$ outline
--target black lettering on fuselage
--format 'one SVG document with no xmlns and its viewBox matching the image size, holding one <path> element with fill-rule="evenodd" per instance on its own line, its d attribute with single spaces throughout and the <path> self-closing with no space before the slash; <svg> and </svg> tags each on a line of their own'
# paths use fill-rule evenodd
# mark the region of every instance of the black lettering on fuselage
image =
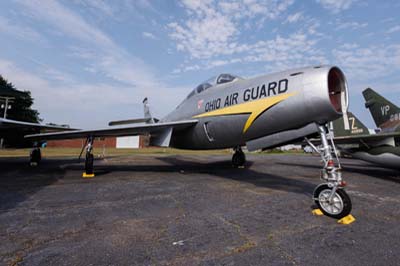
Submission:
<svg viewBox="0 0 400 266">
<path fill-rule="evenodd" d="M 214 99 L 206 103 L 205 107 L 205 111 L 207 112 L 215 110 L 220 108 L 221 100 L 219 97 L 218 99 Z"/>
<path fill-rule="evenodd" d="M 263 84 L 260 91 L 260 98 L 263 98 L 267 96 L 265 85 L 266 84 Z"/>
<path fill-rule="evenodd" d="M 232 104 L 237 104 L 238 103 L 238 99 L 239 93 L 234 93 L 232 99 Z"/>
<path fill-rule="evenodd" d="M 238 103 L 237 100 L 239 94 L 237 93 L 236 93 L 226 96 L 224 104 L 224 107 L 234 105 Z"/>
<path fill-rule="evenodd" d="M 286 79 L 281 80 L 279 82 L 278 89 L 278 93 L 285 93 L 288 89 L 288 80 Z"/>
<path fill-rule="evenodd" d="M 243 96 L 243 100 L 245 101 L 249 101 L 250 99 L 251 94 L 251 90 L 250 89 L 246 89 L 244 92 Z"/>
<path fill-rule="evenodd" d="M 282 79 L 277 82 L 273 81 L 274 82 L 269 82 L 268 85 L 264 84 L 259 86 L 247 89 L 244 90 L 243 95 L 243 101 L 245 102 L 250 100 L 254 100 L 271 96 L 275 96 L 275 95 L 287 92 L 288 88 L 288 79 Z M 234 104 L 231 98 L 228 99 L 228 95 L 225 101 L 225 106 Z"/>
<path fill-rule="evenodd" d="M 254 100 L 258 99 L 259 93 L 259 86 L 256 88 L 258 89 L 252 88 L 251 93 L 251 99 Z"/>
<path fill-rule="evenodd" d="M 275 82 L 270 82 L 268 85 L 268 96 L 271 96 L 271 90 L 273 93 L 273 95 L 277 95 L 276 94 L 275 88 L 277 87 L 277 83 Z"/>
</svg>

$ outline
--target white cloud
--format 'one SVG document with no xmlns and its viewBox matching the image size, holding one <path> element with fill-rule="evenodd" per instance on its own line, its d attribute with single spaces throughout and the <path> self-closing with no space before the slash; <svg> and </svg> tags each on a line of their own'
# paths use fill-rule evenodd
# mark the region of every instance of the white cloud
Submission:
<svg viewBox="0 0 400 266">
<path fill-rule="evenodd" d="M 316 65 L 329 63 L 322 51 L 316 48 L 316 41 L 309 38 L 310 37 L 306 34 L 298 32 L 285 37 L 278 35 L 274 39 L 263 41 L 259 41 L 253 44 L 248 44 L 236 45 L 231 48 L 232 54 L 225 59 L 203 60 L 199 63 L 195 65 L 183 66 L 178 70 L 174 71 L 177 73 L 202 69 L 208 69 L 229 64 L 242 63 L 257 63 L 261 62 L 266 64 L 265 70 L 272 71 L 276 71 L 308 65 Z"/>
<path fill-rule="evenodd" d="M 177 99 L 176 95 L 181 95 L 183 99 L 187 92 L 187 88 L 181 87 L 172 88 L 167 86 L 163 87 L 163 90 L 151 90 L 150 88 L 142 89 L 144 88 L 136 89 L 129 86 L 117 85 L 112 85 L 101 83 L 85 83 L 79 82 L 73 79 L 68 79 L 61 83 L 51 79 L 49 80 L 47 75 L 51 72 L 58 75 L 62 72 L 55 69 L 48 72 L 41 73 L 34 73 L 21 68 L 11 61 L 0 58 L 0 73 L 20 90 L 30 90 L 35 101 L 34 108 L 37 108 L 45 122 L 64 123 L 74 127 L 87 128 L 106 126 L 108 121 L 120 118 L 142 117 L 142 111 L 141 100 L 145 97 L 149 97 L 150 101 L 153 104 L 155 116 L 159 114 L 164 115 L 178 104 L 179 98 Z M 176 93 L 169 93 L 172 91 Z"/>
<path fill-rule="evenodd" d="M 337 63 L 345 68 L 348 75 L 351 79 L 364 82 L 367 80 L 372 81 L 378 78 L 383 78 L 400 71 L 400 45 L 374 45 L 367 47 L 363 47 L 353 44 L 346 45 L 343 45 L 341 48 L 333 50 L 333 55 Z"/>
<path fill-rule="evenodd" d="M 257 62 L 266 63 L 266 69 L 260 69 L 260 72 L 267 70 L 275 71 L 287 68 L 315 64 L 327 63 L 324 55 L 316 46 L 317 41 L 313 36 L 319 36 L 317 29 L 320 25 L 315 19 L 305 18 L 301 11 L 290 15 L 286 21 L 293 23 L 305 19 L 301 30 L 287 35 L 279 35 L 268 40 L 249 40 L 240 38 L 242 33 L 244 34 L 251 30 L 246 28 L 246 23 L 254 23 L 262 13 L 262 19 L 275 19 L 278 15 L 282 15 L 294 1 L 263 1 L 245 0 L 238 2 L 232 2 L 198 1 L 186 0 L 182 2 L 188 15 L 187 20 L 181 23 L 173 22 L 167 26 L 171 31 L 170 36 L 176 43 L 177 51 L 185 52 L 196 62 L 194 67 L 189 61 L 180 66 L 174 73 L 204 69 L 208 69 L 236 63 L 253 63 Z"/>
<path fill-rule="evenodd" d="M 312 38 L 321 37 L 317 29 L 320 24 L 316 19 L 305 17 L 301 11 L 287 16 L 286 23 L 294 23 L 304 19 L 299 31 L 289 34 L 281 35 L 265 40 L 241 41 L 242 34 L 266 20 L 281 19 L 293 1 L 292 0 L 284 1 L 267 0 L 263 1 L 245 0 L 234 2 L 209 0 L 205 1 L 183 0 L 182 5 L 188 15 L 185 21 L 168 23 L 171 39 L 175 41 L 177 50 L 187 54 L 192 61 L 196 61 L 195 65 L 189 60 L 176 69 L 174 73 L 219 67 L 229 64 L 262 62 L 267 64 L 266 70 L 278 70 L 290 67 L 303 66 L 307 64 L 319 64 L 328 62 L 324 55 L 316 46 L 317 40 Z"/>
<path fill-rule="evenodd" d="M 38 32 L 27 26 L 23 26 L 15 24 L 14 22 L 12 23 L 6 18 L 0 16 L 0 32 L 2 32 L 16 37 L 20 39 L 25 40 L 37 42 L 39 41 L 43 42 L 45 40 L 44 39 Z"/>
<path fill-rule="evenodd" d="M 245 27 L 262 26 L 266 19 L 277 19 L 293 2 L 293 0 L 286 0 L 282 1 L 274 0 L 263 0 L 259 1 L 253 0 L 244 0 L 236 2 L 219 1 L 215 2 L 211 0 L 202 1 L 194 0 L 183 0 L 182 4 L 188 15 L 187 21 L 181 22 L 172 22 L 168 24 L 171 39 L 175 40 L 177 50 L 187 52 L 192 58 L 205 59 L 220 55 L 228 55 L 235 52 L 235 48 L 241 47 L 236 41 L 241 32 L 242 20 L 246 19 Z M 250 24 L 250 18 L 254 19 L 254 23 Z M 232 52 L 232 45 L 234 47 Z"/>
<path fill-rule="evenodd" d="M 20 4 L 28 10 L 37 20 L 48 23 L 48 25 L 62 32 L 71 38 L 79 41 L 79 49 L 88 51 L 82 58 L 87 60 L 91 63 L 91 67 L 108 77 L 120 82 L 134 86 L 150 86 L 157 85 L 157 80 L 154 75 L 152 69 L 143 62 L 140 58 L 133 56 L 120 47 L 111 39 L 99 29 L 91 25 L 80 16 L 62 5 L 56 1 L 50 0 L 45 0 L 41 1 L 35 0 L 30 1 L 20 1 Z"/>
<path fill-rule="evenodd" d="M 389 34 L 400 31 L 400 25 L 396 25 L 396 26 L 390 28 L 385 32 L 388 34 Z"/>
<path fill-rule="evenodd" d="M 357 0 L 315 0 L 319 3 L 326 9 L 330 10 L 333 13 L 339 13 L 339 12 L 350 8 L 350 6 Z"/>
<path fill-rule="evenodd" d="M 157 40 L 158 38 L 153 34 L 149 32 L 143 32 L 142 35 L 143 37 L 148 39 Z"/>
<path fill-rule="evenodd" d="M 116 12 L 115 8 L 107 3 L 106 1 L 100 0 L 73 0 L 83 6 L 84 8 L 88 8 L 95 9 L 97 13 L 97 11 L 99 11 L 103 14 L 101 15 L 113 16 Z"/>
<path fill-rule="evenodd" d="M 336 30 L 341 30 L 345 29 L 350 30 L 348 29 L 355 30 L 356 30 L 367 27 L 369 25 L 366 22 L 362 23 L 354 21 L 350 22 L 342 22 L 339 20 L 335 22 L 337 25 Z"/>
<path fill-rule="evenodd" d="M 296 12 L 296 13 L 289 15 L 285 21 L 285 23 L 295 23 L 303 19 L 303 13 L 301 12 Z"/>
<path fill-rule="evenodd" d="M 195 58 L 207 58 L 216 55 L 229 53 L 228 46 L 236 33 L 235 25 L 226 17 L 222 16 L 215 16 L 211 17 L 206 17 L 203 19 L 187 21 L 186 27 L 182 27 L 176 23 L 171 23 L 168 25 L 173 31 L 170 35 L 177 43 L 177 51 L 185 51 Z"/>
<path fill-rule="evenodd" d="M 46 120 L 49 119 L 54 122 L 57 117 L 63 118 L 68 123 L 82 127 L 93 126 L 105 125 L 107 119 L 113 119 L 109 116 L 115 114 L 120 106 L 133 106 L 133 103 L 141 102 L 144 97 L 148 97 L 155 105 L 154 113 L 164 115 L 174 107 L 180 99 L 177 95 L 185 96 L 187 88 L 175 87 L 168 86 L 156 75 L 154 70 L 141 59 L 131 54 L 117 44 L 108 36 L 98 28 L 88 22 L 81 16 L 54 0 L 42 0 L 18 1 L 22 11 L 28 13 L 30 18 L 48 26 L 48 32 L 53 30 L 62 34 L 64 38 L 72 40 L 72 44 L 64 47 L 70 51 L 70 56 L 79 57 L 82 70 L 111 79 L 101 84 L 97 83 L 89 84 L 76 79 L 63 72 L 49 68 L 41 72 L 28 71 L 12 62 L 2 60 L 0 69 L 5 76 L 17 84 L 19 89 L 31 90 L 36 102 L 37 107 Z M 141 105 L 137 115 L 122 113 L 122 117 L 141 116 Z M 142 1 L 140 5 L 146 5 L 146 1 Z M 68 111 L 72 107 L 73 111 Z M 110 112 L 110 108 L 114 109 Z"/>
</svg>

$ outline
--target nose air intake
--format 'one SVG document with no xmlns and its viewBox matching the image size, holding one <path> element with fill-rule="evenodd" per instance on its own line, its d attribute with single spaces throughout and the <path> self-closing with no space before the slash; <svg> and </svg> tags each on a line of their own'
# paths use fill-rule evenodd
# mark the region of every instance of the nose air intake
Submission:
<svg viewBox="0 0 400 266">
<path fill-rule="evenodd" d="M 345 112 L 347 111 L 348 103 L 348 99 L 347 86 L 345 77 L 343 73 L 339 68 L 335 67 L 334 67 L 329 70 L 328 77 L 328 89 L 329 97 L 330 101 L 336 112 L 341 113 Z"/>
</svg>

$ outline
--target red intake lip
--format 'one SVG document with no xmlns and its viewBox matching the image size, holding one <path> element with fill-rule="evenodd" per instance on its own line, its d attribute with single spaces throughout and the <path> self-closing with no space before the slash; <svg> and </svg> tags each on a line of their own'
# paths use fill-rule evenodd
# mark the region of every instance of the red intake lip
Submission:
<svg viewBox="0 0 400 266">
<path fill-rule="evenodd" d="M 338 113 L 342 113 L 342 108 L 348 105 L 347 104 L 341 101 L 345 100 L 346 102 L 347 96 L 347 92 L 346 83 L 344 75 L 340 69 L 336 67 L 334 67 L 329 71 L 328 76 L 328 88 L 329 98 L 331 103 L 333 107 Z M 345 94 L 343 98 L 343 95 L 341 94 Z"/>
</svg>

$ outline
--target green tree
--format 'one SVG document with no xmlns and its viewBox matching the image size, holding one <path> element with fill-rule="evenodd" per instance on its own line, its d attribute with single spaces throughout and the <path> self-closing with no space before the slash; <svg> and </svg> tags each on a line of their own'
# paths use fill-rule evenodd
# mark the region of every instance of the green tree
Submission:
<svg viewBox="0 0 400 266">
<path fill-rule="evenodd" d="M 39 112 L 31 108 L 34 100 L 31 96 L 30 91 L 19 91 L 15 88 L 13 84 L 9 82 L 0 75 L 0 96 L 14 97 L 15 98 L 11 104 L 11 109 L 7 110 L 7 118 L 21 121 L 37 123 L 42 121 L 39 116 Z M 1 117 L 3 117 L 4 113 L 4 109 L 0 109 Z"/>
</svg>

